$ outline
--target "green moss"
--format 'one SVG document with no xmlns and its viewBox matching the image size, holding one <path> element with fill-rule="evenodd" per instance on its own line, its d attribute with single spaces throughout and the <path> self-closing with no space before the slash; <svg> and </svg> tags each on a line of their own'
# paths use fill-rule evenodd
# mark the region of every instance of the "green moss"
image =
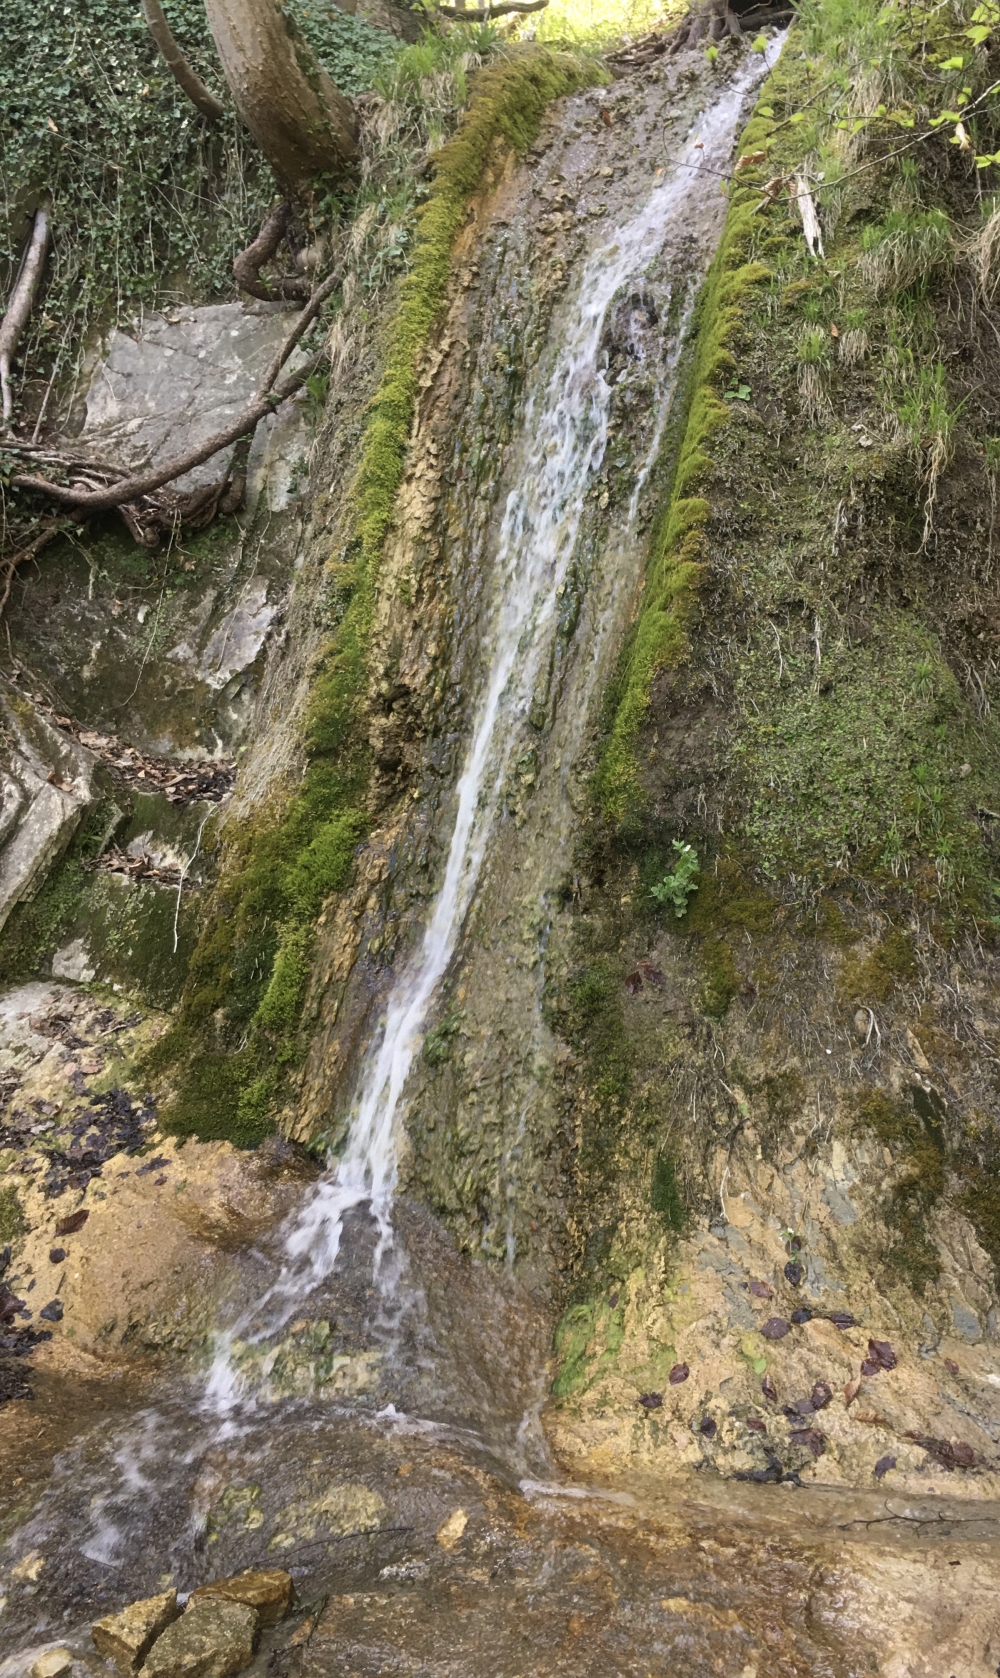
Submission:
<svg viewBox="0 0 1000 1678">
<path fill-rule="evenodd" d="M 686 1215 L 674 1160 L 668 1153 L 661 1153 L 657 1158 L 653 1174 L 650 1197 L 652 1207 L 661 1217 L 667 1229 L 675 1233 L 683 1230 L 686 1220 Z"/>
<path fill-rule="evenodd" d="M 453 139 L 434 155 L 432 185 L 419 215 L 411 269 L 399 287 L 399 306 L 389 331 L 383 375 L 365 418 L 359 465 L 348 495 L 355 535 L 347 558 L 330 562 L 328 578 L 344 608 L 337 628 L 316 664 L 304 726 L 305 773 L 294 795 L 278 796 L 256 819 L 227 831 L 220 884 L 191 964 L 179 1016 L 149 1058 L 150 1073 L 174 1068 L 178 1092 L 163 1116 L 165 1127 L 180 1133 L 230 1137 L 244 1145 L 265 1133 L 286 1088 L 285 1073 L 301 1060 L 305 1045 L 302 1011 L 312 965 L 315 920 L 325 900 L 349 885 L 356 849 L 366 833 L 369 762 L 365 723 L 369 646 L 378 574 L 410 438 L 421 358 L 444 304 L 453 245 L 496 143 L 522 150 L 533 140 L 548 102 L 601 76 L 593 62 L 545 50 L 532 50 L 485 68 L 477 78 L 472 102 Z"/>
<path fill-rule="evenodd" d="M 570 1306 L 557 1326 L 554 1335 L 554 1351 L 560 1367 L 552 1386 L 552 1395 L 558 1399 L 565 1399 L 585 1386 L 588 1375 L 587 1349 L 593 1337 L 595 1321 L 595 1306 L 589 1302 Z"/>
<path fill-rule="evenodd" d="M 909 935 L 897 928 L 891 928 L 885 933 L 869 956 L 862 960 L 846 960 L 837 985 L 841 995 L 849 1001 L 867 1005 L 874 1001 L 885 1002 L 899 986 L 914 983 L 920 971 L 914 947 Z"/>
<path fill-rule="evenodd" d="M 619 828 L 635 825 L 644 802 L 634 749 L 657 671 L 680 663 L 688 648 L 688 626 L 706 555 L 704 529 L 711 511 L 709 501 L 699 492 L 711 469 L 708 445 L 730 415 L 722 396 L 726 375 L 735 365 L 728 343 L 739 321 L 739 301 L 743 294 L 769 275 L 766 267 L 743 261 L 749 228 L 749 209 L 730 215 L 696 315 L 697 340 L 688 420 L 676 463 L 670 500 L 653 540 L 643 602 L 618 675 L 616 708 L 593 785 L 604 819 Z"/>
<path fill-rule="evenodd" d="M 940 1275 L 940 1259 L 928 1226 L 930 1216 L 945 1190 L 947 1153 L 943 1128 L 944 1108 L 937 1097 L 914 1085 L 909 1092 L 909 1101 L 894 1100 L 878 1089 L 868 1092 L 855 1104 L 858 1127 L 874 1131 L 881 1144 L 891 1150 L 900 1176 L 883 1201 L 881 1211 L 891 1235 L 880 1256 L 890 1274 L 919 1292 Z"/>
<path fill-rule="evenodd" d="M 52 955 L 64 942 L 73 927 L 90 880 L 85 864 L 100 853 L 109 831 L 121 814 L 113 800 L 106 797 L 85 814 L 63 857 L 55 865 L 34 897 L 16 906 L 0 935 L 0 963 L 6 983 L 15 984 L 51 972 Z"/>
<path fill-rule="evenodd" d="M 17 1191 L 13 1185 L 0 1189 L 0 1246 L 15 1242 L 27 1232 L 27 1225 Z"/>
</svg>

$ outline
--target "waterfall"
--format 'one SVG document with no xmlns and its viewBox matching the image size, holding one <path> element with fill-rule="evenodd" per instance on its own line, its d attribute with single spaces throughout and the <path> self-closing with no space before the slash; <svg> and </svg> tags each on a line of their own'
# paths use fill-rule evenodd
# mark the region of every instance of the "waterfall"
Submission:
<svg viewBox="0 0 1000 1678">
<path fill-rule="evenodd" d="M 641 208 L 587 259 L 566 314 L 561 341 L 528 393 L 521 428 L 524 450 L 516 484 L 507 495 L 495 563 L 494 605 L 483 636 L 488 655 L 465 760 L 455 789 L 454 817 L 444 874 L 418 946 L 390 989 L 383 1022 L 362 1068 L 359 1091 L 343 1153 L 305 1199 L 284 1230 L 284 1263 L 277 1279 L 255 1306 L 218 1339 L 207 1396 L 224 1409 L 240 1396 L 240 1380 L 231 1355 L 236 1340 L 260 1341 L 276 1334 L 336 1263 L 347 1212 L 367 1204 L 379 1232 L 374 1271 L 386 1293 L 394 1281 L 392 1209 L 407 1081 L 420 1048 L 434 996 L 456 949 L 496 824 L 515 741 L 556 628 L 562 589 L 577 545 L 588 487 L 608 445 L 612 389 L 605 377 L 603 341 L 608 310 L 625 285 L 640 280 L 662 247 L 668 230 L 714 193 L 727 168 L 744 101 L 780 51 L 780 36 L 763 57 L 751 56 L 702 116 Z M 648 450 L 628 512 L 634 518 L 641 487 L 662 439 L 678 361 L 677 345 L 664 366 Z"/>
</svg>

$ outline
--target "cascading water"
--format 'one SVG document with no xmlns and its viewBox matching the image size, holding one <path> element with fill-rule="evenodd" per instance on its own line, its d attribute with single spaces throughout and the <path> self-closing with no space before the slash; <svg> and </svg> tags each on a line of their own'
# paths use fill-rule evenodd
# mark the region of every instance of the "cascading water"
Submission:
<svg viewBox="0 0 1000 1678">
<path fill-rule="evenodd" d="M 329 1274 L 337 1260 L 347 1213 L 366 1203 L 378 1228 L 374 1273 L 387 1296 L 399 1281 L 399 1266 L 387 1262 L 393 1247 L 392 1204 L 397 1178 L 397 1148 L 407 1081 L 420 1048 L 431 1002 L 456 950 L 498 815 L 518 725 L 525 716 L 557 623 L 561 594 L 576 550 L 588 485 L 604 459 L 608 442 L 612 389 L 605 376 L 606 354 L 602 346 L 610 306 L 625 286 L 640 279 L 662 247 L 666 233 L 703 188 L 701 177 L 724 175 L 744 100 L 781 49 L 779 36 L 764 57 L 747 61 L 690 135 L 674 165 L 637 214 L 589 257 L 554 361 L 529 393 L 521 428 L 528 445 L 504 510 L 495 565 L 495 607 L 484 638 L 489 651 L 486 675 L 454 801 L 454 820 L 443 879 L 417 950 L 390 992 L 383 1024 L 365 1065 L 344 1152 L 291 1220 L 284 1237 L 285 1262 L 277 1281 L 219 1340 L 208 1384 L 208 1399 L 226 1409 L 241 1395 L 243 1385 L 232 1356 L 233 1342 L 277 1335 L 308 1291 Z M 643 484 L 659 448 L 670 404 L 682 334 L 677 334 L 658 372 L 654 422 L 629 507 L 629 523 L 634 518 Z M 687 277 L 691 295 L 700 276 Z"/>
<path fill-rule="evenodd" d="M 65 1569 L 47 1574 L 47 1607 L 18 1606 L 19 1626 L 35 1631 L 96 1601 L 147 1593 L 165 1566 L 179 1582 L 197 1583 L 208 1566 L 257 1564 L 271 1549 L 255 1548 L 256 1484 L 274 1522 L 335 1459 L 352 1479 L 367 1474 L 375 1434 L 447 1440 L 459 1455 L 512 1479 L 550 1475 L 539 1431 L 549 1327 L 547 1313 L 484 1269 L 456 1289 L 453 1255 L 438 1270 L 393 1230 L 393 1204 L 408 1085 L 433 1006 L 493 862 L 510 778 L 539 680 L 552 661 L 565 585 L 589 538 L 588 494 L 610 447 L 615 395 L 606 360 L 609 325 L 620 331 L 631 295 L 655 273 L 661 326 L 643 350 L 640 332 L 629 353 L 649 356 L 643 372 L 650 393 L 628 502 L 601 533 L 567 667 L 573 662 L 550 738 L 552 781 L 568 809 L 567 782 L 636 588 L 641 542 L 634 529 L 644 484 L 663 442 L 686 319 L 722 217 L 717 176 L 724 174 L 746 96 L 768 65 L 753 55 L 738 69 L 636 209 L 582 264 L 575 285 L 554 311 L 547 350 L 532 372 L 506 473 L 509 488 L 489 564 L 481 669 L 465 756 L 450 799 L 443 875 L 422 933 L 389 992 L 384 1018 L 363 1069 L 345 1151 L 258 1253 L 244 1255 L 252 1303 L 219 1332 L 202 1404 L 192 1405 L 189 1378 L 165 1380 L 151 1409 L 133 1410 L 117 1429 L 88 1436 L 11 1543 L 19 1557 L 43 1549 Z M 253 1402 L 286 1342 L 319 1318 L 345 1320 L 354 1308 L 361 1336 L 384 1346 L 405 1325 L 407 1357 L 388 1358 L 365 1408 L 341 1388 L 323 1388 L 321 1405 L 277 1379 L 267 1405 Z M 207 1509 L 217 1509 L 227 1480 L 243 1525 L 206 1532 Z M 531 1114 L 520 1101 L 502 1167 L 509 1181 Z M 375 1289 L 357 1282 L 369 1252 L 368 1232 L 374 1236 Z M 508 1258 L 517 1256 L 513 1220 L 504 1229 Z M 533 1007 L 541 1000 L 541 968 L 532 975 Z M 343 1298 L 328 1298 L 350 1269 Z M 426 1383 L 414 1379 L 412 1365 L 422 1360 Z"/>
</svg>

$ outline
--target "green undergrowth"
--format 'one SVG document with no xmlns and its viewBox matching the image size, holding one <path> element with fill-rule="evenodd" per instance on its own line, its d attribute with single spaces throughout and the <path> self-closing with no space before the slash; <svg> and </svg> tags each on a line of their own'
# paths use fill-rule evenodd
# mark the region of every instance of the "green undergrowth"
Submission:
<svg viewBox="0 0 1000 1678">
<path fill-rule="evenodd" d="M 0 1189 L 0 1248 L 16 1241 L 27 1232 L 27 1225 L 17 1191 L 12 1185 Z"/>
<path fill-rule="evenodd" d="M 0 277 L 19 261 L 29 215 L 43 198 L 50 202 L 53 243 L 42 298 L 20 347 L 19 358 L 41 388 L 51 375 L 68 385 L 93 325 L 130 324 L 142 311 L 181 298 L 235 297 L 232 260 L 254 235 L 275 194 L 274 177 L 234 113 L 200 0 L 166 0 L 165 11 L 182 51 L 227 108 L 212 124 L 196 111 L 157 53 L 139 7 L 112 0 L 38 0 L 7 0 L 0 18 Z M 335 82 L 350 96 L 370 87 L 401 50 L 394 37 L 321 1 L 311 6 L 294 3 L 289 9 Z"/>
<path fill-rule="evenodd" d="M 366 415 L 357 471 L 349 493 L 354 536 L 345 555 L 330 564 L 328 582 L 343 603 L 342 616 L 315 670 L 304 728 L 305 773 L 295 794 L 274 800 L 256 819 L 226 829 L 226 853 L 216 899 L 193 959 L 178 1018 L 154 1052 L 150 1070 L 174 1069 L 176 1092 L 164 1122 L 176 1133 L 229 1138 L 243 1147 L 255 1144 L 270 1129 L 306 1042 L 302 1011 L 313 958 L 316 919 L 325 900 L 349 885 L 357 846 L 366 832 L 369 765 L 365 721 L 369 645 L 380 560 L 392 520 L 411 430 L 421 356 L 441 312 L 450 273 L 451 251 L 492 150 L 499 144 L 521 151 L 532 142 L 548 102 L 593 80 L 601 72 L 585 60 L 537 49 L 492 63 L 476 77 L 472 102 L 454 137 L 433 156 L 433 183 L 418 216 L 410 270 L 399 286 L 398 306 L 387 332 L 382 378 Z"/>
</svg>

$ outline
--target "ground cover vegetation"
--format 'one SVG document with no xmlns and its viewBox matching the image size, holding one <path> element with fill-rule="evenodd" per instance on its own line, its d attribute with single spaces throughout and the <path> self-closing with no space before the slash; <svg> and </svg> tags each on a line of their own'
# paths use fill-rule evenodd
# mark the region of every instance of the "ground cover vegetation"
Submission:
<svg viewBox="0 0 1000 1678">
<path fill-rule="evenodd" d="M 936 8 L 806 0 L 737 151 L 724 236 L 698 308 L 684 435 L 672 458 L 672 484 L 652 546 L 644 601 L 609 697 L 581 871 L 593 883 L 579 910 L 576 976 L 552 1002 L 552 1018 L 577 1052 L 585 1085 L 614 1091 L 611 1105 L 578 1094 L 580 1297 L 647 1260 L 662 1232 L 662 1161 L 668 1159 L 684 1214 L 712 1212 L 710 1167 L 750 1123 L 766 1154 L 784 1142 L 818 1079 L 838 1104 L 845 1136 L 877 1138 L 895 1162 L 872 1253 L 882 1277 L 919 1293 L 938 1273 L 935 1220 L 946 1202 L 966 1211 L 995 1262 L 1000 1250 L 989 1185 L 996 1167 L 1000 1096 L 969 1007 L 946 988 L 952 966 L 980 995 L 995 962 L 1000 885 L 996 652 L 997 256 L 1000 249 L 1000 51 L 994 10 L 965 3 Z M 908 1030 L 933 1097 L 886 1094 L 890 1047 L 912 1065 Z M 667 949 L 676 998 L 654 1030 L 634 995 L 647 992 Z M 676 862 L 683 844 L 697 856 L 680 905 Z M 817 1042 L 844 1044 L 819 1067 Z M 813 208 L 822 245 L 809 248 Z"/>
</svg>

